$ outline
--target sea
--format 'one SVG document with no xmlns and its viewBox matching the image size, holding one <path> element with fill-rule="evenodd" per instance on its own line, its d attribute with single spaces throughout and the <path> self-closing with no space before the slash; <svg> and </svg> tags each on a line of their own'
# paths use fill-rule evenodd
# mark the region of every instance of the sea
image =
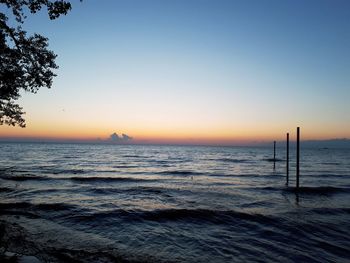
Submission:
<svg viewBox="0 0 350 263">
<path fill-rule="evenodd" d="M 273 147 L 230 147 L 133 145 L 46 143 L 0 143 L 0 249 L 22 254 L 32 255 L 42 262 L 295 262 L 350 262 L 350 149 L 320 148 L 301 148 L 300 173 L 300 188 L 296 190 L 295 147 L 290 149 L 289 184 L 286 180 L 286 150 L 283 145 L 277 145 L 276 162 L 272 161 Z"/>
</svg>

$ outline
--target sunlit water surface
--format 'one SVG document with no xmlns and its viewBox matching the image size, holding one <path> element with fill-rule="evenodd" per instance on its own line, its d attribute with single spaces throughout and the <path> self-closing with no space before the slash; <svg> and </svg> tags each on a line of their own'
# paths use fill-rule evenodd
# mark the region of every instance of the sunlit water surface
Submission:
<svg viewBox="0 0 350 263">
<path fill-rule="evenodd" d="M 39 219 L 70 229 L 74 233 L 86 233 L 109 242 L 107 247 L 102 253 L 111 253 L 112 248 L 127 257 L 132 255 L 134 260 L 189 262 L 232 262 L 252 261 L 295 262 L 344 262 L 350 259 L 350 149 L 302 149 L 301 170 L 301 189 L 297 195 L 293 190 L 295 183 L 295 151 L 291 148 L 290 175 L 289 188 L 285 184 L 285 149 L 277 148 L 277 156 L 280 160 L 273 170 L 273 163 L 266 160 L 272 157 L 272 149 L 239 147 L 140 146 L 65 144 L 0 143 L 0 198 L 2 214 L 18 214 L 30 220 Z M 74 244 L 67 243 L 67 249 L 74 249 Z M 83 238 L 81 242 L 89 242 Z"/>
</svg>

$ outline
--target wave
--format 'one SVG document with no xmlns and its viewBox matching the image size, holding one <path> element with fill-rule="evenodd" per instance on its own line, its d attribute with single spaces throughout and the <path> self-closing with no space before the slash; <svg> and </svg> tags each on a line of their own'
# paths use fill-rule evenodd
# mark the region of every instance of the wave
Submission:
<svg viewBox="0 0 350 263">
<path fill-rule="evenodd" d="M 94 222 L 100 222 L 100 220 L 107 220 L 113 219 L 120 220 L 124 220 L 129 222 L 134 221 L 150 221 L 161 222 L 184 221 L 188 223 L 194 223 L 198 224 L 200 223 L 225 224 L 249 222 L 272 224 L 277 223 L 278 219 L 276 219 L 271 216 L 267 216 L 259 214 L 252 214 L 230 210 L 226 211 L 201 209 L 166 209 L 147 211 L 140 211 L 119 209 L 117 210 L 109 211 L 76 215 L 70 216 L 69 219 L 79 222 L 86 221 L 91 223 Z"/>
<path fill-rule="evenodd" d="M 50 170 L 50 169 L 46 171 L 53 174 L 85 174 L 89 172 L 89 171 L 81 169 L 68 169 L 56 170 L 54 169 Z"/>
<path fill-rule="evenodd" d="M 31 209 L 50 210 L 69 210 L 76 207 L 76 206 L 71 205 L 62 203 L 42 203 L 36 204 L 28 202 L 11 202 L 9 203 L 0 203 L 0 209 L 26 209 L 30 208 Z"/>
<path fill-rule="evenodd" d="M 324 207 L 320 208 L 314 208 L 309 210 L 309 212 L 322 215 L 329 214 L 327 215 L 344 214 L 350 214 L 350 208 L 343 208 L 335 207 L 331 208 L 327 207 Z"/>
<path fill-rule="evenodd" d="M 127 154 L 125 155 L 123 155 L 123 157 L 132 158 L 149 158 L 151 157 L 138 155 Z"/>
<path fill-rule="evenodd" d="M 74 156 L 66 155 L 61 158 L 66 159 L 74 159 L 78 157 L 76 156 Z"/>
<path fill-rule="evenodd" d="M 114 194 L 118 193 L 118 194 L 122 193 L 131 194 L 147 194 L 162 195 L 171 196 L 165 193 L 165 189 L 160 188 L 146 187 L 137 187 L 135 188 L 129 188 L 125 189 L 115 188 L 100 188 L 90 189 L 89 191 L 94 193 L 95 194 L 104 194 L 102 195 Z"/>
<path fill-rule="evenodd" d="M 89 170 L 79 169 L 58 169 L 54 167 L 46 166 L 41 166 L 37 167 L 31 167 L 27 169 L 29 170 L 22 170 L 14 168 L 8 168 L 0 170 L 0 172 L 4 172 L 6 173 L 2 173 L 1 177 L 10 175 L 19 174 L 21 176 L 26 173 L 31 172 L 35 172 L 47 174 L 85 174 L 90 172 Z"/>
<path fill-rule="evenodd" d="M 284 191 L 288 192 L 299 193 L 303 194 L 326 195 L 340 193 L 350 193 L 350 188 L 342 187 L 336 187 L 324 186 L 321 186 L 317 187 L 299 187 L 299 189 L 294 187 L 285 188 Z"/>
<path fill-rule="evenodd" d="M 96 170 L 96 172 L 101 173 L 117 173 L 120 171 L 116 170 Z"/>
<path fill-rule="evenodd" d="M 182 161 L 174 160 L 149 160 L 148 163 L 149 163 L 156 166 L 161 167 L 171 167 L 174 163 L 178 163 Z"/>
<path fill-rule="evenodd" d="M 132 178 L 130 177 L 100 177 L 96 176 L 84 177 L 49 177 L 45 176 L 27 175 L 15 175 L 11 176 L 9 175 L 0 176 L 1 179 L 16 181 L 38 180 L 70 180 L 78 182 L 144 182 L 155 181 L 151 179 Z"/>
<path fill-rule="evenodd" d="M 321 164 L 328 165 L 336 165 L 337 166 L 342 164 L 338 162 L 324 162 Z"/>
<path fill-rule="evenodd" d="M 55 212 L 68 211 L 70 212 L 77 209 L 77 206 L 61 203 L 45 203 L 35 204 L 28 202 L 12 202 L 10 203 L 0 203 L 0 214 L 5 215 L 24 215 L 32 218 L 36 218 L 40 217 L 40 212 L 44 212 L 45 214 L 43 215 L 47 215 L 48 212 Z"/>
<path fill-rule="evenodd" d="M 327 173 L 313 174 L 308 175 L 313 177 L 328 178 L 349 178 L 350 176 L 350 174 L 335 174 L 331 172 Z"/>
<path fill-rule="evenodd" d="M 16 181 L 36 180 L 45 180 L 50 178 L 43 176 L 39 176 L 27 174 L 24 175 L 6 175 L 0 176 L 1 179 Z"/>
<path fill-rule="evenodd" d="M 260 191 L 260 190 L 265 191 L 279 191 L 289 193 L 303 194 L 318 195 L 325 195 L 341 193 L 350 193 L 350 188 L 344 187 L 332 187 L 328 186 L 310 187 L 299 187 L 299 189 L 293 186 L 289 187 L 267 187 L 247 188 L 247 189 L 255 191 L 257 190 Z"/>
<path fill-rule="evenodd" d="M 235 173 L 228 174 L 213 172 L 215 173 L 209 173 L 205 174 L 205 175 L 213 177 L 220 177 L 243 178 L 247 178 L 251 177 L 256 178 L 254 177 L 260 178 L 273 177 L 277 177 L 280 175 L 276 174 L 271 174 L 273 175 L 267 174 L 263 175 L 259 174 L 248 174 L 250 173 L 242 174 L 238 174 L 240 173 L 234 174 Z"/>
<path fill-rule="evenodd" d="M 69 204 L 61 203 L 50 203 L 44 204 L 46 203 L 40 203 L 42 204 L 38 204 L 32 205 L 33 208 L 44 211 L 60 211 L 67 210 L 71 211 L 76 209 L 77 207 L 77 206 Z"/>
<path fill-rule="evenodd" d="M 205 160 L 216 161 L 222 162 L 237 163 L 248 163 L 252 162 L 252 160 L 244 159 L 227 158 L 222 158 L 218 159 L 212 158 L 207 159 Z"/>
<path fill-rule="evenodd" d="M 4 173 L 5 171 L 5 173 L 10 172 L 10 173 L 17 172 L 26 172 L 28 171 L 21 170 L 17 168 L 14 166 L 10 166 L 8 167 L 1 167 L 0 169 L 0 173 Z"/>
<path fill-rule="evenodd" d="M 142 182 L 155 181 L 151 179 L 132 178 L 128 177 L 68 177 L 66 178 L 60 178 L 63 179 L 68 179 L 73 181 L 82 182 Z"/>
<path fill-rule="evenodd" d="M 241 213 L 233 211 L 219 211 L 203 209 L 167 209 L 163 210 L 156 210 L 147 212 L 143 212 L 138 215 L 144 220 L 157 221 L 176 221 L 181 220 L 190 221 L 194 221 L 198 222 L 202 221 L 216 223 L 226 223 L 234 219 L 256 219 L 256 216 L 244 213 Z"/>
<path fill-rule="evenodd" d="M 140 166 L 132 165 L 116 165 L 111 168 L 114 168 L 118 169 L 129 168 L 137 168 Z"/>
<path fill-rule="evenodd" d="M 263 201 L 256 201 L 254 202 L 246 203 L 241 205 L 240 207 L 244 208 L 248 208 L 263 207 L 267 207 L 271 204 L 269 202 Z"/>
<path fill-rule="evenodd" d="M 191 171 L 180 171 L 175 170 L 171 171 L 164 171 L 156 172 L 156 174 L 167 175 L 173 175 L 188 176 L 199 175 L 203 175 L 203 173 Z"/>
<path fill-rule="evenodd" d="M 5 193 L 14 191 L 15 190 L 7 187 L 0 187 L 0 193 Z"/>
</svg>

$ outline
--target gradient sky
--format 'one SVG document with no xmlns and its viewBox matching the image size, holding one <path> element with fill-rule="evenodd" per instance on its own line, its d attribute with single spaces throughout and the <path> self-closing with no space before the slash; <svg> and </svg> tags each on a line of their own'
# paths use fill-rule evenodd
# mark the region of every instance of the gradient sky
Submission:
<svg viewBox="0 0 350 263">
<path fill-rule="evenodd" d="M 49 21 L 45 12 L 29 17 L 24 26 L 28 31 L 41 33 L 50 39 L 50 48 L 58 54 L 59 69 L 52 89 L 42 89 L 36 94 L 24 93 L 19 103 L 24 107 L 27 125 L 26 129 L 0 126 L 0 137 L 91 138 L 106 138 L 114 132 L 127 134 L 134 137 L 136 141 L 165 142 L 233 143 L 284 138 L 286 131 L 294 132 L 296 126 L 301 126 L 303 139 L 350 138 L 350 1 L 332 0 L 273 1 L 269 0 L 244 1 L 166 0 L 155 1 L 147 0 L 101 1 L 86 0 L 73 2 L 73 10 L 66 16 L 54 21 Z"/>
</svg>

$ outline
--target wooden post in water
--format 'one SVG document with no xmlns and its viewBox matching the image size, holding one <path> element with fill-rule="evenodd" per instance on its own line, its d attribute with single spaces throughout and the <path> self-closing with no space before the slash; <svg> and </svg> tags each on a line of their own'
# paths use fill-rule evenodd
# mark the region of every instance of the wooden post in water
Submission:
<svg viewBox="0 0 350 263">
<path fill-rule="evenodd" d="M 273 169 L 275 169 L 276 155 L 276 141 L 274 141 L 274 155 L 273 159 L 274 165 Z"/>
<path fill-rule="evenodd" d="M 299 178 L 300 172 L 299 174 L 300 162 L 300 129 L 301 128 L 297 127 L 297 144 L 296 161 L 296 188 L 298 191 L 299 187 Z"/>
<path fill-rule="evenodd" d="M 287 133 L 286 144 L 286 185 L 288 185 L 289 181 L 289 133 Z"/>
</svg>

